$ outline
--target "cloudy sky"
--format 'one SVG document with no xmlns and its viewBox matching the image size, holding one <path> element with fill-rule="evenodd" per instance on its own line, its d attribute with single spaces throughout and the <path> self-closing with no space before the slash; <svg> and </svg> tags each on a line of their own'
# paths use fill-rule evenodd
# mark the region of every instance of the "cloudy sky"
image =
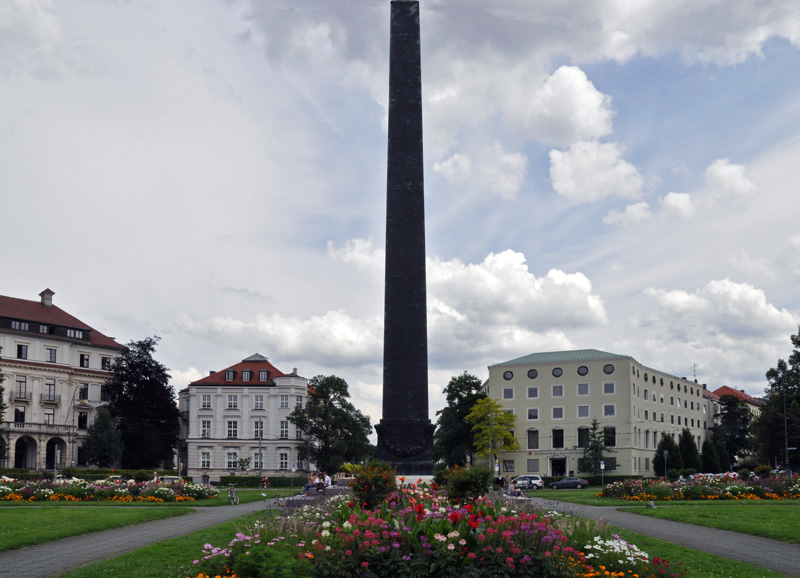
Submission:
<svg viewBox="0 0 800 578">
<path fill-rule="evenodd" d="M 797 181 L 800 146 L 800 4 L 790 0 L 597 1 L 421 0 L 428 268 L 430 415 L 443 406 L 442 386 L 464 369 L 485 380 L 489 365 L 538 351 L 594 348 L 631 356 L 646 365 L 717 387 L 725 384 L 761 394 L 766 370 L 790 353 L 789 335 L 800 326 L 800 229 Z M 121 343 L 159 334 L 158 359 L 170 368 L 175 388 L 260 352 L 286 373 L 296 366 L 301 375 L 336 374 L 348 380 L 355 403 L 377 423 L 381 413 L 381 387 L 389 4 L 386 0 L 62 0 L 4 0 L 0 5 L 0 153 L 2 294 L 32 300 L 47 286 L 56 292 L 55 303 Z"/>
</svg>

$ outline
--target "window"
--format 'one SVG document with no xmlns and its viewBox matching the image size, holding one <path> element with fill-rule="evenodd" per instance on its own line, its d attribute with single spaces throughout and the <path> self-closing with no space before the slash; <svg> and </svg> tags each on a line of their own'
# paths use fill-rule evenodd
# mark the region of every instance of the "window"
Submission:
<svg viewBox="0 0 800 578">
<path fill-rule="evenodd" d="M 302 408 L 303 406 L 303 397 L 302 395 L 298 395 L 297 397 L 296 395 L 296 407 L 298 408 Z"/>
<path fill-rule="evenodd" d="M 560 429 L 552 429 L 552 449 L 564 449 L 564 430 Z"/>
<path fill-rule="evenodd" d="M 603 413 L 604 417 L 615 417 L 616 413 L 615 412 L 615 404 L 604 404 L 603 409 Z"/>
<path fill-rule="evenodd" d="M 238 452 L 234 451 L 226 451 L 226 465 L 228 469 L 238 469 Z"/>
<path fill-rule="evenodd" d="M 513 379 L 513 372 L 509 371 L 505 371 L 503 374 L 503 378 L 507 381 Z"/>
<path fill-rule="evenodd" d="M 211 420 L 201 420 L 201 438 L 211 438 Z"/>
<path fill-rule="evenodd" d="M 280 470 L 284 470 L 288 469 L 288 453 L 282 452 L 280 453 L 279 454 L 279 468 Z"/>
<path fill-rule="evenodd" d="M 557 367 L 552 370 L 552 375 L 557 378 L 561 377 L 563 375 L 563 371 L 561 368 Z"/>
<path fill-rule="evenodd" d="M 83 331 L 81 330 L 71 329 L 67 329 L 67 336 L 73 338 L 83 339 Z"/>
<path fill-rule="evenodd" d="M 16 376 L 16 386 L 14 392 L 14 397 L 18 399 L 27 399 L 27 376 Z"/>
<path fill-rule="evenodd" d="M 552 407 L 552 418 L 555 419 L 563 419 L 564 417 L 564 408 L 560 406 L 556 407 Z"/>
<path fill-rule="evenodd" d="M 692 402 L 694 401 L 690 402 L 690 409 L 693 410 L 694 410 L 694 402 Z"/>
<path fill-rule="evenodd" d="M 648 394 L 648 390 L 646 388 L 644 391 L 644 399 L 647 401 L 649 398 Z"/>
<path fill-rule="evenodd" d="M 615 368 L 614 367 L 612 364 L 608 364 L 604 366 L 603 371 L 608 375 L 612 374 L 613 373 Z"/>
<path fill-rule="evenodd" d="M 89 368 L 89 354 L 79 354 L 79 366 L 83 368 Z"/>
<path fill-rule="evenodd" d="M 660 422 L 663 423 L 664 423 L 664 415 L 663 411 L 660 415 Z"/>
<path fill-rule="evenodd" d="M 263 410 L 264 408 L 264 395 L 262 394 L 255 394 L 254 397 L 254 409 L 259 410 Z"/>
<path fill-rule="evenodd" d="M 280 424 L 280 438 L 285 439 L 289 437 L 289 432 L 288 421 L 281 421 Z"/>
<path fill-rule="evenodd" d="M 201 409 L 211 409 L 211 395 L 209 394 L 202 394 L 201 397 Z"/>
<path fill-rule="evenodd" d="M 646 422 L 649 418 L 649 414 L 648 410 L 645 410 L 645 418 L 644 418 Z"/>
<path fill-rule="evenodd" d="M 680 425 L 681 425 L 681 417 L 679 414 L 677 417 L 677 424 Z"/>
<path fill-rule="evenodd" d="M 502 460 L 502 471 L 508 473 L 513 473 L 515 470 L 515 460 L 504 460 L 506 459 Z"/>
<path fill-rule="evenodd" d="M 502 394 L 504 399 L 514 400 L 514 389 L 513 387 L 511 388 L 503 388 Z"/>
<path fill-rule="evenodd" d="M 535 369 L 530 369 L 527 373 L 528 378 L 531 379 L 535 379 L 538 375 L 538 371 Z"/>
<path fill-rule="evenodd" d="M 268 376 L 269 372 L 266 370 L 260 370 L 259 373 L 259 381 L 264 382 L 268 381 Z"/>
<path fill-rule="evenodd" d="M 527 471 L 530 472 L 538 472 L 539 470 L 539 459 L 528 459 L 527 462 Z"/>
<path fill-rule="evenodd" d="M 104 384 L 102 385 L 101 386 L 101 401 L 106 402 L 110 401 L 110 388 Z"/>
<path fill-rule="evenodd" d="M 238 395 L 234 394 L 229 394 L 227 397 L 227 409 L 238 409 Z"/>
<path fill-rule="evenodd" d="M 284 394 L 280 395 L 280 408 L 283 409 L 288 409 L 289 407 L 289 395 L 287 394 Z"/>
<path fill-rule="evenodd" d="M 590 406 L 588 405 L 578 405 L 577 408 L 577 417 L 580 418 L 588 418 L 590 413 Z"/>
<path fill-rule="evenodd" d="M 644 460 L 645 465 L 644 467 L 645 471 L 649 471 L 650 467 L 650 458 L 646 458 L 648 457 L 644 458 L 645 462 Z"/>
<path fill-rule="evenodd" d="M 584 376 L 588 374 L 588 368 L 585 366 L 580 366 L 577 371 L 577 372 L 580 376 Z"/>
<path fill-rule="evenodd" d="M 552 388 L 552 397 L 563 397 L 563 385 L 553 385 Z"/>
<path fill-rule="evenodd" d="M 101 369 L 103 370 L 110 371 L 111 369 L 111 358 L 109 357 L 101 357 Z"/>
<path fill-rule="evenodd" d="M 254 439 L 263 439 L 263 420 L 254 420 Z"/>
<path fill-rule="evenodd" d="M 227 437 L 230 439 L 234 439 L 238 438 L 238 422 L 234 420 L 230 420 L 232 421 L 227 421 Z"/>
<path fill-rule="evenodd" d="M 616 447 L 616 434 L 615 427 L 606 427 L 603 429 L 604 441 L 604 445 L 608 447 Z"/>
<path fill-rule="evenodd" d="M 203 469 L 210 469 L 211 465 L 211 451 L 201 451 L 200 456 L 200 467 Z"/>
<path fill-rule="evenodd" d="M 577 394 L 580 396 L 585 396 L 589 395 L 589 383 L 578 383 L 577 386 Z"/>
<path fill-rule="evenodd" d="M 49 401 L 51 402 L 56 401 L 56 384 L 55 379 L 45 379 L 45 394 L 44 401 Z"/>
<path fill-rule="evenodd" d="M 527 431 L 527 449 L 530 450 L 539 449 L 539 434 L 538 430 L 533 429 Z"/>
<path fill-rule="evenodd" d="M 648 449 L 649 449 L 650 437 L 650 432 L 651 431 L 647 430 L 645 432 L 645 448 Z"/>
<path fill-rule="evenodd" d="M 78 428 L 81 429 L 87 429 L 88 425 L 88 412 L 79 412 L 78 417 Z"/>
<path fill-rule="evenodd" d="M 80 384 L 78 394 L 78 398 L 81 400 L 88 400 L 89 394 L 89 388 L 88 384 L 83 383 L 85 384 Z"/>
<path fill-rule="evenodd" d="M 253 459 L 252 461 L 253 465 L 253 469 L 257 470 L 263 468 L 262 459 L 262 453 L 258 451 L 254 451 L 253 454 Z"/>
<path fill-rule="evenodd" d="M 671 396 L 670 399 L 670 405 L 673 406 L 674 406 L 674 396 Z"/>
<path fill-rule="evenodd" d="M 673 424 L 675 423 L 674 414 L 671 414 L 670 419 L 671 417 L 671 423 Z"/>
<path fill-rule="evenodd" d="M 246 370 L 242 372 L 242 378 L 244 382 L 249 382 L 251 378 L 252 374 L 252 371 L 248 370 Z"/>
<path fill-rule="evenodd" d="M 44 411 L 45 424 L 49 424 L 51 425 L 55 424 L 54 411 L 53 409 L 49 409 Z"/>
<path fill-rule="evenodd" d="M 531 386 L 527 388 L 527 396 L 529 399 L 532 398 L 538 398 L 538 386 Z"/>
<path fill-rule="evenodd" d="M 589 447 L 589 428 L 585 427 L 577 429 L 578 437 L 578 447 L 585 448 Z"/>
<path fill-rule="evenodd" d="M 24 331 L 28 331 L 29 325 L 27 322 L 17 321 L 12 321 L 11 324 L 12 329 Z"/>
<path fill-rule="evenodd" d="M 27 359 L 28 357 L 28 346 L 23 344 L 17 344 L 17 358 L 20 359 Z"/>
<path fill-rule="evenodd" d="M 538 420 L 539 418 L 539 412 L 538 408 L 528 408 L 527 412 L 528 418 L 528 420 Z"/>
<path fill-rule="evenodd" d="M 56 363 L 57 359 L 57 350 L 54 348 L 46 348 L 46 361 L 50 363 Z"/>
<path fill-rule="evenodd" d="M 604 382 L 603 387 L 603 394 L 608 395 L 616 394 L 615 393 L 615 383 L 613 382 Z"/>
<path fill-rule="evenodd" d="M 14 412 L 14 423 L 25 423 L 25 407 L 15 407 Z"/>
<path fill-rule="evenodd" d="M 225 375 L 225 381 L 229 382 L 233 382 L 235 373 L 233 370 L 226 370 Z"/>
</svg>

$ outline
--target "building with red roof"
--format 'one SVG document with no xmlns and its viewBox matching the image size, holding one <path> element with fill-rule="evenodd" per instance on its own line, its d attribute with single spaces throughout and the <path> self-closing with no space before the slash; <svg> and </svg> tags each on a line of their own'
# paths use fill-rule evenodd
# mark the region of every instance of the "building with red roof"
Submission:
<svg viewBox="0 0 800 578">
<path fill-rule="evenodd" d="M 72 465 L 85 465 L 82 442 L 98 408 L 105 404 L 107 396 L 103 385 L 111 373 L 111 363 L 125 349 L 112 338 L 107 336 L 55 305 L 52 290 L 46 289 L 39 294 L 39 302 L 0 295 L 0 368 L 5 375 L 5 400 L 8 407 L 0 424 L 0 435 L 8 448 L 0 458 L 0 465 L 42 471 Z"/>
<path fill-rule="evenodd" d="M 760 416 L 761 409 L 764 405 L 764 401 L 755 397 L 751 396 L 743 391 L 725 385 L 713 391 L 713 393 L 720 398 L 726 395 L 730 395 L 736 397 L 746 404 L 746 405 L 754 417 Z"/>
</svg>

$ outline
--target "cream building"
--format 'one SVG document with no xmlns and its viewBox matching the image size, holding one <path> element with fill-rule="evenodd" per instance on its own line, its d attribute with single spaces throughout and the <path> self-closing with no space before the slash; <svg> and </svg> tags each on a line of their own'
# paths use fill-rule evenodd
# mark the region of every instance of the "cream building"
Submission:
<svg viewBox="0 0 800 578">
<path fill-rule="evenodd" d="M 239 459 L 251 459 L 245 475 L 255 475 L 260 471 L 265 475 L 288 474 L 294 469 L 305 470 L 309 466 L 299 461 L 298 450 L 303 441 L 302 434 L 288 420 L 288 415 L 297 407 L 304 407 L 308 396 L 308 381 L 294 370 L 289 374 L 284 374 L 270 363 L 266 357 L 255 354 L 230 367 L 193 382 L 178 394 L 182 423 L 181 441 L 179 447 L 179 460 L 185 467 L 185 475 L 197 482 L 206 483 L 219 480 L 221 475 L 240 474 Z"/>
<path fill-rule="evenodd" d="M 8 407 L 0 424 L 0 435 L 6 443 L 6 453 L 0 457 L 0 466 L 44 470 L 60 469 L 67 465 L 85 465 L 82 442 L 88 428 L 93 422 L 97 408 L 105 404 L 108 392 L 104 390 L 104 383 L 109 376 L 112 360 L 121 353 L 124 347 L 53 304 L 53 291 L 46 289 L 41 293 L 39 302 L 0 295 L 0 369 L 4 375 L 5 401 Z"/>
<path fill-rule="evenodd" d="M 713 402 L 703 395 L 704 385 L 641 364 L 632 357 L 590 349 L 583 350 L 537 353 L 489 366 L 489 377 L 483 389 L 489 397 L 499 400 L 505 409 L 517 415 L 516 436 L 522 450 L 500 453 L 500 471 L 515 476 L 528 473 L 546 476 L 580 475 L 578 463 L 588 439 L 589 428 L 593 418 L 598 419 L 610 452 L 606 465 L 606 474 L 654 476 L 651 463 L 656 446 L 663 437 L 670 435 L 677 441 L 683 428 L 690 428 L 699 449 L 713 426 Z"/>
</svg>

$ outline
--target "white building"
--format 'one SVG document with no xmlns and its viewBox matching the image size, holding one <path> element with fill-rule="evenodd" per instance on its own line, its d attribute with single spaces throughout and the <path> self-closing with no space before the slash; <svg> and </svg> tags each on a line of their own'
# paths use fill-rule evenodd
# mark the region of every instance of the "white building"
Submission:
<svg viewBox="0 0 800 578">
<path fill-rule="evenodd" d="M 239 460 L 249 458 L 250 462 L 245 475 L 277 475 L 308 468 L 298 457 L 298 449 L 303 442 L 302 435 L 288 420 L 288 415 L 297 407 L 305 407 L 309 383 L 294 370 L 286 375 L 276 368 L 263 356 L 255 354 L 230 367 L 193 382 L 179 393 L 179 404 L 182 420 L 182 430 L 179 451 L 179 460 L 184 467 L 185 475 L 197 482 L 207 483 L 219 480 L 221 475 L 240 474 Z"/>
<path fill-rule="evenodd" d="M 108 397 L 103 384 L 109 376 L 112 360 L 121 353 L 124 347 L 53 304 L 53 291 L 47 289 L 40 293 L 40 302 L 0 296 L 0 368 L 5 375 L 5 400 L 8 407 L 0 424 L 0 434 L 6 443 L 7 454 L 0 456 L 0 465 L 35 470 L 62 468 L 67 465 L 86 465 L 82 450 L 82 441 L 98 407 L 103 406 Z"/>
<path fill-rule="evenodd" d="M 499 400 L 505 409 L 518 415 L 515 434 L 522 450 L 514 452 L 501 452 L 499 456 L 501 472 L 516 476 L 528 473 L 550 476 L 579 475 L 578 461 L 588 441 L 589 428 L 593 418 L 598 418 L 611 459 L 607 465 L 606 474 L 654 476 L 651 464 L 655 449 L 661 438 L 670 435 L 677 441 L 684 428 L 690 428 L 699 449 L 714 425 L 713 400 L 704 395 L 705 385 L 643 365 L 631 357 L 590 349 L 583 350 L 537 353 L 489 366 L 490 375 L 483 390 L 489 397 Z"/>
</svg>

